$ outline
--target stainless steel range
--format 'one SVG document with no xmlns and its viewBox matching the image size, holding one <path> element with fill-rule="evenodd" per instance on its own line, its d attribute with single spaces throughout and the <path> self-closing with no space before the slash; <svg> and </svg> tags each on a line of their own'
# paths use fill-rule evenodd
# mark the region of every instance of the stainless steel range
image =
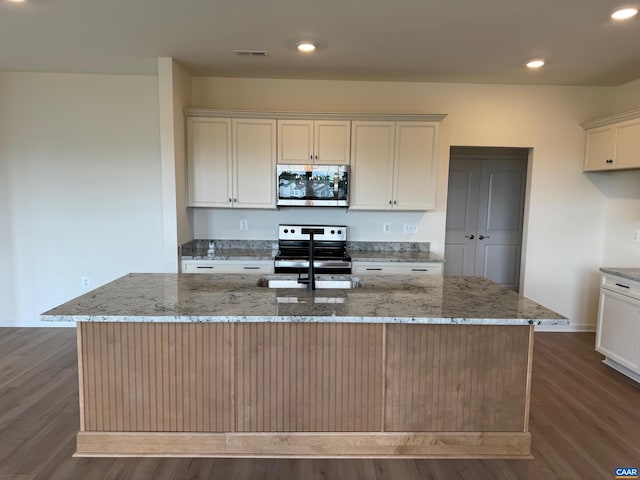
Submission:
<svg viewBox="0 0 640 480">
<path fill-rule="evenodd" d="M 280 224 L 278 234 L 279 250 L 275 258 L 274 269 L 275 273 L 304 273 L 309 271 L 309 257 L 313 255 L 313 270 L 317 273 L 351 274 L 352 265 L 351 259 L 347 252 L 347 227 L 343 225 L 302 225 Z"/>
</svg>

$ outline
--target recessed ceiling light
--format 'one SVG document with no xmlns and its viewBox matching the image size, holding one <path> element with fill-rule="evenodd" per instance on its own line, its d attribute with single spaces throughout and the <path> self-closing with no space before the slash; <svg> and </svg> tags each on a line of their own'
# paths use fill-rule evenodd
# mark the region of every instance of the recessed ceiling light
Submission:
<svg viewBox="0 0 640 480">
<path fill-rule="evenodd" d="M 615 20 L 625 20 L 633 17 L 638 14 L 638 6 L 628 5 L 626 6 L 622 6 L 617 8 L 611 12 L 611 18 Z"/>
<path fill-rule="evenodd" d="M 13 3 L 22 3 L 26 0 L 7 0 Z"/>
<path fill-rule="evenodd" d="M 305 53 L 309 53 L 315 51 L 316 47 L 315 43 L 309 42 L 301 42 L 297 44 L 297 49 L 301 52 Z"/>
<path fill-rule="evenodd" d="M 540 59 L 535 59 L 530 61 L 525 65 L 529 68 L 532 69 L 536 69 L 541 67 L 545 64 L 544 60 Z"/>
</svg>

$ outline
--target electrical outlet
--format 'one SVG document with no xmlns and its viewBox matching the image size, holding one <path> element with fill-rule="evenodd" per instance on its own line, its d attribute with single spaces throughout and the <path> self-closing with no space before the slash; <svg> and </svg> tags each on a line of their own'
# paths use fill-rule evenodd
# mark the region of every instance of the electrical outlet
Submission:
<svg viewBox="0 0 640 480">
<path fill-rule="evenodd" d="M 247 231 L 248 229 L 248 221 L 246 220 L 240 220 L 240 230 L 243 231 Z"/>
<path fill-rule="evenodd" d="M 389 223 L 383 223 L 383 232 L 385 233 L 389 233 L 391 229 L 391 224 Z"/>
<path fill-rule="evenodd" d="M 88 276 L 82 276 L 81 279 L 81 286 L 84 288 L 89 288 L 90 286 L 90 277 Z"/>
<path fill-rule="evenodd" d="M 639 243 L 640 243 L 640 230 L 635 230 L 633 233 L 633 238 L 634 242 Z"/>
<path fill-rule="evenodd" d="M 412 234 L 417 233 L 417 224 L 413 223 L 404 223 L 403 228 L 403 232 L 408 234 Z"/>
</svg>

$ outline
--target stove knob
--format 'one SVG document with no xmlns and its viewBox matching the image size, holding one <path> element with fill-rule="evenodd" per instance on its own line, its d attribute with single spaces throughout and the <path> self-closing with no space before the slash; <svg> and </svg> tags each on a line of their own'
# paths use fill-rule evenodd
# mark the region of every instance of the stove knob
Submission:
<svg viewBox="0 0 640 480">
<path fill-rule="evenodd" d="M 339 231 L 337 232 L 339 235 L 343 233 L 342 232 L 341 230 L 337 230 Z"/>
<path fill-rule="evenodd" d="M 294 234 L 295 233 L 295 229 L 291 229 L 291 233 Z"/>
<path fill-rule="evenodd" d="M 288 229 L 284 229 L 284 232 L 285 234 L 288 233 Z"/>
<path fill-rule="evenodd" d="M 331 232 L 331 234 L 335 234 L 335 230 L 331 230 L 330 234 Z"/>
</svg>

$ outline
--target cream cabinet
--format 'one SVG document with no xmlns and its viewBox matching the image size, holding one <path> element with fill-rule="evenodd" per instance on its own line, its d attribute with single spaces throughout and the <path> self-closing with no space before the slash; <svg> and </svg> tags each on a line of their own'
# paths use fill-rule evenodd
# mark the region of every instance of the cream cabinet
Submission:
<svg viewBox="0 0 640 480">
<path fill-rule="evenodd" d="M 278 149 L 277 162 L 283 164 L 306 164 L 310 163 L 336 165 L 348 165 L 350 152 L 350 121 L 336 120 L 329 120 L 283 119 L 278 121 Z"/>
<path fill-rule="evenodd" d="M 232 170 L 232 130 L 231 119 L 226 118 L 188 117 L 187 122 L 187 159 L 188 205 L 194 207 L 226 207 L 230 206 L 229 200 L 232 196 L 231 174 Z"/>
<path fill-rule="evenodd" d="M 200 274 L 223 273 L 266 274 L 272 274 L 274 271 L 274 264 L 273 260 L 255 260 L 251 261 L 241 260 L 217 260 L 197 259 L 195 260 L 182 260 L 181 269 L 181 273 L 196 273 Z"/>
<path fill-rule="evenodd" d="M 352 184 L 350 208 L 356 210 L 426 210 L 435 208 L 435 173 L 438 125 L 436 122 L 398 122 L 354 121 L 352 125 L 351 155 L 352 175 Z"/>
<path fill-rule="evenodd" d="M 188 206 L 196 207 L 253 208 L 275 208 L 276 121 L 269 119 L 198 117 L 187 117 Z"/>
<path fill-rule="evenodd" d="M 443 271 L 443 264 L 439 262 L 387 262 L 365 261 L 360 261 L 354 260 L 352 269 L 354 275 L 373 274 L 392 274 L 415 275 L 442 275 Z"/>
<path fill-rule="evenodd" d="M 602 279 L 596 336 L 596 350 L 606 356 L 605 363 L 640 382 L 640 282 L 636 282 L 614 275 L 604 275 Z"/>
<path fill-rule="evenodd" d="M 587 128 L 585 152 L 584 171 L 595 171 L 618 170 L 640 168 L 640 118 L 632 118 L 632 119 L 616 122 L 612 120 L 599 122 L 607 124 L 591 128 L 587 124 L 582 126 Z M 625 114 L 621 117 L 634 116 L 634 111 L 629 114 Z"/>
</svg>

